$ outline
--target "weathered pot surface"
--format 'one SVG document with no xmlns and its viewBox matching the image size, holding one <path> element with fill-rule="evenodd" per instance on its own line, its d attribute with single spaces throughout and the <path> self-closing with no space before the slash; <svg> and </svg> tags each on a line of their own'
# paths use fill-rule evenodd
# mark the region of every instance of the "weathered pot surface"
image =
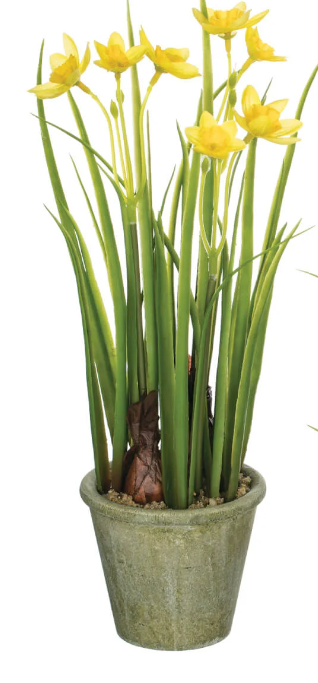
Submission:
<svg viewBox="0 0 318 683">
<path fill-rule="evenodd" d="M 82 480 L 80 491 L 83 500 L 90 508 L 117 631 L 120 637 L 133 644 L 159 650 L 183 650 L 199 648 L 214 644 L 225 638 L 230 632 L 257 505 L 261 502 L 265 495 L 266 488 L 264 479 L 256 470 L 246 466 L 243 472 L 252 478 L 251 491 L 235 501 L 214 507 L 183 510 L 157 509 L 145 509 L 120 505 L 97 493 L 94 470 Z"/>
</svg>

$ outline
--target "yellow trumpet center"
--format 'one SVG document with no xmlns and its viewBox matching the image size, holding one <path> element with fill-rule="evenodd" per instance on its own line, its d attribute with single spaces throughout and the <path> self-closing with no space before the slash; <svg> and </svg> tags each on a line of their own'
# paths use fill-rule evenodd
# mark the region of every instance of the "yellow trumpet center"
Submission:
<svg viewBox="0 0 318 683">
<path fill-rule="evenodd" d="M 265 59 L 271 58 L 273 56 L 274 52 L 274 48 L 267 44 L 263 42 L 260 38 L 255 38 L 257 39 L 254 39 L 251 47 L 252 47 L 253 51 L 260 56 L 261 56 Z"/>
<path fill-rule="evenodd" d="M 216 27 L 225 27 L 231 25 L 235 21 L 241 17 L 244 13 L 243 11 L 237 8 L 233 8 L 232 10 L 224 11 L 220 10 L 216 10 L 210 13 L 209 14 L 209 23 Z"/>
<path fill-rule="evenodd" d="M 280 113 L 269 105 L 265 106 L 259 105 L 252 105 L 246 112 L 245 117 L 249 128 L 252 133 L 257 136 L 262 136 L 272 134 L 281 128 L 281 124 L 279 120 Z"/>
<path fill-rule="evenodd" d="M 213 126 L 209 128 L 203 128 L 201 131 L 201 143 L 204 148 L 212 154 L 213 152 L 216 153 L 225 149 L 229 145 L 230 141 L 230 137 L 221 127 L 217 126 Z"/>
<path fill-rule="evenodd" d="M 107 55 L 111 66 L 116 67 L 121 67 L 121 68 L 129 66 L 129 61 L 125 53 L 124 53 L 119 45 L 112 45 L 107 48 Z"/>
<path fill-rule="evenodd" d="M 71 86 L 75 84 L 79 80 L 81 75 L 76 57 L 71 54 L 65 61 L 65 62 L 55 69 L 52 73 L 49 80 L 53 83 L 70 85 Z"/>
</svg>

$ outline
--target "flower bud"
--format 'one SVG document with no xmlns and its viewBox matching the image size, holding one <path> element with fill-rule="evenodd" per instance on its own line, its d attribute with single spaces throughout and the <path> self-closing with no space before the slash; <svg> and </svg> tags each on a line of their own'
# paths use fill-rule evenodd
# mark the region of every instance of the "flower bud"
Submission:
<svg viewBox="0 0 318 683">
<path fill-rule="evenodd" d="M 202 162 L 201 169 L 203 174 L 206 174 L 209 170 L 210 166 L 210 162 L 208 158 L 206 157 L 205 156 Z"/>
<path fill-rule="evenodd" d="M 111 115 L 112 115 L 114 119 L 117 119 L 118 117 L 118 108 L 115 102 L 112 99 L 110 106 Z"/>
<path fill-rule="evenodd" d="M 236 92 L 235 90 L 231 90 L 229 94 L 229 103 L 232 108 L 234 108 L 237 102 L 237 97 Z"/>
<path fill-rule="evenodd" d="M 233 71 L 229 79 L 229 88 L 232 90 L 236 87 L 238 79 L 238 76 L 236 71 Z"/>
</svg>

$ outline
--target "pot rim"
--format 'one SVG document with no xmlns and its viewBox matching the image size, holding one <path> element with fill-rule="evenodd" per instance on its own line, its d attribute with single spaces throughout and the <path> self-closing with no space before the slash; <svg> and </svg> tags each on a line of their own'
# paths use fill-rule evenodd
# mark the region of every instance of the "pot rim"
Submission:
<svg viewBox="0 0 318 683">
<path fill-rule="evenodd" d="M 162 526 L 178 526 L 201 525 L 219 522 L 245 514 L 258 505 L 264 498 L 266 491 L 266 483 L 261 474 L 251 467 L 244 465 L 242 472 L 252 478 L 251 489 L 246 495 L 233 501 L 213 507 L 179 510 L 169 509 L 145 509 L 116 503 L 107 499 L 105 495 L 99 494 L 96 487 L 95 470 L 90 471 L 83 479 L 80 488 L 80 494 L 84 502 L 93 510 L 105 516 L 125 522 L 134 524 Z"/>
</svg>

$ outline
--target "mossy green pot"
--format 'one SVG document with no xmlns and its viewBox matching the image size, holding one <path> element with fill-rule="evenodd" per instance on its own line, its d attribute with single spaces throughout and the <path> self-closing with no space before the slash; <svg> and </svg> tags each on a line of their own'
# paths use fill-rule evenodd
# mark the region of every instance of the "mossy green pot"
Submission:
<svg viewBox="0 0 318 683">
<path fill-rule="evenodd" d="M 262 501 L 266 490 L 265 482 L 262 476 L 252 468 L 245 467 L 244 472 L 252 478 L 251 491 L 237 500 L 216 507 L 182 510 L 156 510 L 131 507 L 112 502 L 97 492 L 94 471 L 90 472 L 82 481 L 80 492 L 83 499 L 90 509 L 118 635 L 130 643 L 147 648 L 162 650 L 183 650 L 199 648 L 214 644 L 225 638 L 230 632 L 257 505 Z"/>
</svg>

